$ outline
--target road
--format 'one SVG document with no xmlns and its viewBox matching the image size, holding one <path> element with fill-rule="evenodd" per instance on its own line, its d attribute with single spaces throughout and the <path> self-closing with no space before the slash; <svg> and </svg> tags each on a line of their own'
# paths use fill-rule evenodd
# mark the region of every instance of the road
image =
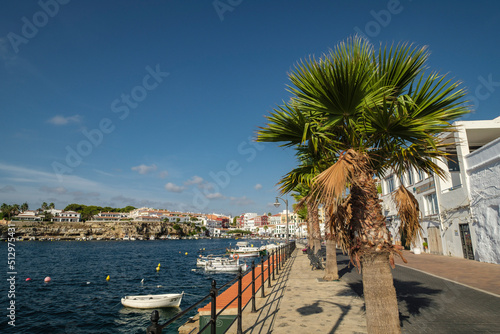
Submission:
<svg viewBox="0 0 500 334">
<path fill-rule="evenodd" d="M 398 299 L 402 332 L 407 333 L 500 333 L 500 298 L 471 288 L 442 279 L 408 268 L 397 266 L 393 271 L 394 282 Z M 348 283 L 357 294 L 362 296 L 362 285 L 361 276 L 349 261 L 348 257 L 337 252 L 339 271 L 342 280 Z"/>
</svg>

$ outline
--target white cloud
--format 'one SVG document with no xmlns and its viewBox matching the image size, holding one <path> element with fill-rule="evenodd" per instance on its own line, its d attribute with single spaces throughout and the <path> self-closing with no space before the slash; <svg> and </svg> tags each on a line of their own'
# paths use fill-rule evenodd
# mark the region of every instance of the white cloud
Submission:
<svg viewBox="0 0 500 334">
<path fill-rule="evenodd" d="M 147 174 L 157 169 L 157 166 L 154 164 L 150 166 L 149 166 L 142 164 L 141 165 L 130 168 L 134 171 L 138 171 L 137 172 L 142 175 Z"/>
<path fill-rule="evenodd" d="M 225 197 L 220 193 L 218 191 L 217 193 L 213 193 L 207 194 L 204 196 L 208 199 L 220 199 Z"/>
<path fill-rule="evenodd" d="M 159 175 L 159 177 L 163 179 L 167 177 L 168 175 L 168 171 L 161 171 Z"/>
<path fill-rule="evenodd" d="M 257 190 L 258 190 L 262 189 L 262 185 L 261 184 L 257 184 L 253 187 Z"/>
<path fill-rule="evenodd" d="M 203 183 L 204 181 L 204 179 L 203 178 L 196 175 L 184 183 L 187 186 L 195 184 L 199 185 Z"/>
<path fill-rule="evenodd" d="M 54 125 L 65 125 L 69 123 L 79 123 L 82 121 L 82 117 L 79 115 L 75 115 L 66 117 L 58 115 L 46 121 Z"/>
<path fill-rule="evenodd" d="M 175 185 L 175 184 L 168 182 L 165 186 L 165 188 L 167 191 L 180 193 L 181 192 L 185 189 L 184 187 Z"/>
<path fill-rule="evenodd" d="M 233 205 L 235 205 L 242 206 L 255 204 L 255 202 L 245 196 L 241 197 L 230 197 L 230 200 Z"/>
</svg>

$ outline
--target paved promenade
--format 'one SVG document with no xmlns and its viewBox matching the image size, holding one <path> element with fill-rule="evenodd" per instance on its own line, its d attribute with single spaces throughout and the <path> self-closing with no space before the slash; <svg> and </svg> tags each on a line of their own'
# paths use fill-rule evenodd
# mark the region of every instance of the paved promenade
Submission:
<svg viewBox="0 0 500 334">
<path fill-rule="evenodd" d="M 342 278 L 336 282 L 322 282 L 321 278 L 325 272 L 321 270 L 311 270 L 307 256 L 299 250 L 304 247 L 297 244 L 297 248 L 273 284 L 271 289 L 266 287 L 266 294 L 264 298 L 257 298 L 257 312 L 252 314 L 250 305 L 246 307 L 243 317 L 243 333 L 250 333 L 352 333 L 366 333 L 366 322 L 364 314 L 364 302 Z M 396 261 L 397 265 L 407 267 L 481 291 L 488 293 L 496 298 L 500 298 L 500 265 L 491 264 L 439 255 L 422 254 L 416 255 L 405 250 L 404 255 L 408 261 L 407 265 L 400 260 Z M 236 334 L 236 324 L 227 332 Z"/>
<path fill-rule="evenodd" d="M 243 316 L 243 332 L 258 334 L 270 333 L 276 334 L 307 333 L 366 333 L 366 321 L 364 315 L 364 301 L 344 281 L 326 282 L 321 282 L 324 272 L 323 270 L 311 270 L 307 256 L 300 249 L 304 247 L 299 244 L 273 284 L 271 289 L 266 289 L 266 298 L 257 298 L 257 313 L 251 313 L 251 306 L 246 307 Z M 236 324 L 227 332 L 236 334 Z"/>
</svg>

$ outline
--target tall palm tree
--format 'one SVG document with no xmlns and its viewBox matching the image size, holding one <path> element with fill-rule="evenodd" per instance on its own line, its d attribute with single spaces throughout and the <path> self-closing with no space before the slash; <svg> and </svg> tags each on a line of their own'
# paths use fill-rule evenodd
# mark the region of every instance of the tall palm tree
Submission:
<svg viewBox="0 0 500 334">
<path fill-rule="evenodd" d="M 24 202 L 21 206 L 20 208 L 22 212 L 24 212 L 28 210 L 29 208 L 29 206 L 27 202 Z"/>
<path fill-rule="evenodd" d="M 318 60 L 310 58 L 299 63 L 289 76 L 292 83 L 289 89 L 293 95 L 292 100 L 272 112 L 268 119 L 270 123 L 259 131 L 258 140 L 265 141 L 283 142 L 282 146 L 307 145 L 312 138 L 311 131 L 321 132 L 322 144 L 339 159 L 318 176 L 313 183 L 313 193 L 317 203 L 322 203 L 327 207 L 341 208 L 340 217 L 335 223 L 349 223 L 349 250 L 351 258 L 358 266 L 362 273 L 368 333 L 400 333 L 397 302 L 390 265 L 398 252 L 393 245 L 379 202 L 374 175 L 382 176 L 390 170 L 401 176 L 410 166 L 442 177 L 444 173 L 437 164 L 436 159 L 446 158 L 445 145 L 440 138 L 440 133 L 454 131 L 451 122 L 469 111 L 463 100 L 466 93 L 457 83 L 435 73 L 425 74 L 425 66 L 429 55 L 425 48 L 419 48 L 406 44 L 381 47 L 378 52 L 365 40 L 355 37 L 343 43 Z M 407 205 L 398 205 L 402 217 L 405 231 L 412 231 L 413 235 L 407 235 L 410 242 L 418 232 L 418 215 L 407 213 L 418 209 L 409 192 L 399 195 Z M 294 121 L 302 118 L 307 126 L 298 127 Z"/>
<path fill-rule="evenodd" d="M 12 210 L 12 206 L 5 203 L 4 202 L 1 206 L 1 210 L 4 217 L 6 216 L 10 219 L 11 214 Z"/>
</svg>

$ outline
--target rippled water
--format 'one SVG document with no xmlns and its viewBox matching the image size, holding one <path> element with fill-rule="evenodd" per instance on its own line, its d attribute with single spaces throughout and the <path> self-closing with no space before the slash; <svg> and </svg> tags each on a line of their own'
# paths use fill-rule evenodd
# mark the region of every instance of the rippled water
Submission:
<svg viewBox="0 0 500 334">
<path fill-rule="evenodd" d="M 144 333 L 150 324 L 150 317 L 152 310 L 143 310 L 123 307 L 119 301 L 124 295 L 174 293 L 186 292 L 180 308 L 169 308 L 160 310 L 161 323 L 193 304 L 209 292 L 212 279 L 220 286 L 234 278 L 235 274 L 208 274 L 201 270 L 193 271 L 200 249 L 217 249 L 221 252 L 236 240 L 226 239 L 202 240 L 130 241 L 102 241 L 80 242 L 70 241 L 48 242 L 16 242 L 15 323 L 15 328 L 9 325 L 7 316 L 9 303 L 8 292 L 7 243 L 1 243 L 2 253 L 5 260 L 4 281 L 0 298 L 2 311 L 1 333 Z M 177 328 L 186 321 L 187 317 L 178 323 L 162 331 L 165 333 L 177 333 Z M 46 276 L 51 276 L 51 282 L 43 283 Z M 157 263 L 161 263 L 160 271 L 156 272 Z M 261 245 L 259 241 L 254 241 L 255 246 Z M 106 281 L 107 274 L 111 280 Z M 195 311 L 187 316 L 195 315 Z"/>
</svg>

